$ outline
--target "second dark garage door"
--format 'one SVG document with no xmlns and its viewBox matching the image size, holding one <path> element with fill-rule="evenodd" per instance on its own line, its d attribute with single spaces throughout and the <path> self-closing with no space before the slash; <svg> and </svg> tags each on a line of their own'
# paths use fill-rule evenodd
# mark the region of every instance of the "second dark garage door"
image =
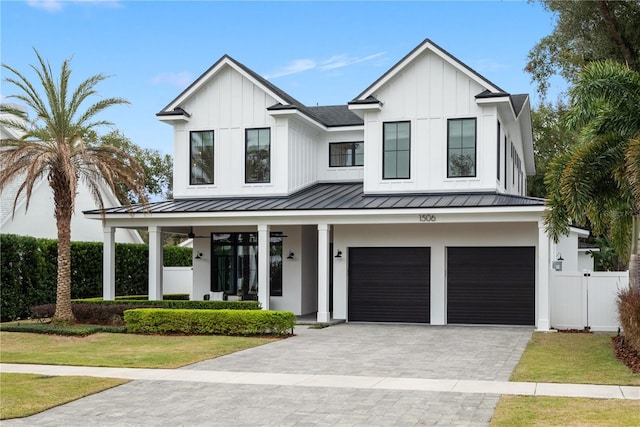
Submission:
<svg viewBox="0 0 640 427">
<path fill-rule="evenodd" d="M 535 325 L 535 247 L 448 247 L 447 252 L 447 323 L 522 325 Z"/>
<path fill-rule="evenodd" d="M 388 248 L 349 248 L 349 263 L 348 283 L 349 297 L 348 318 L 352 321 L 430 323 L 430 247 L 390 247 Z"/>
</svg>

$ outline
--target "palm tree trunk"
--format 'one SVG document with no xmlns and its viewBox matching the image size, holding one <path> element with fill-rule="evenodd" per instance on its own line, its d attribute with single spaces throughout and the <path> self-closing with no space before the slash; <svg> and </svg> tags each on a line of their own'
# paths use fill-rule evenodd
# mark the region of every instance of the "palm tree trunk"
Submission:
<svg viewBox="0 0 640 427">
<path fill-rule="evenodd" d="M 632 245 L 629 263 L 629 284 L 632 289 L 640 289 L 640 256 L 639 252 L 640 244 L 640 215 L 633 215 L 633 224 Z"/>
<path fill-rule="evenodd" d="M 71 202 L 68 197 L 63 197 L 60 201 L 56 200 L 56 218 L 58 233 L 58 253 L 56 307 L 53 321 L 56 323 L 72 323 L 76 321 L 72 311 L 71 300 L 71 226 L 72 208 Z"/>
</svg>

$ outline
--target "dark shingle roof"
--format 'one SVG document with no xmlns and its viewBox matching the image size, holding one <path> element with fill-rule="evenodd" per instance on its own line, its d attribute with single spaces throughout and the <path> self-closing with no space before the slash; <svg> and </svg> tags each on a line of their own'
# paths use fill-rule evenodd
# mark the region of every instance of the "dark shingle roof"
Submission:
<svg viewBox="0 0 640 427">
<path fill-rule="evenodd" d="M 255 211 L 330 210 L 408 209 L 472 208 L 487 207 L 529 207 L 545 205 L 543 199 L 495 193 L 444 193 L 364 195 L 362 183 L 319 183 L 287 197 L 222 197 L 203 199 L 178 199 L 148 204 L 148 213 L 175 213 L 198 212 L 205 213 L 239 211 Z M 120 214 L 145 213 L 143 205 L 135 205 L 129 208 L 123 206 L 104 209 L 106 214 Z M 84 211 L 85 214 L 100 214 L 99 210 Z"/>
<path fill-rule="evenodd" d="M 334 105 L 332 106 L 327 106 L 307 107 L 308 111 L 327 127 L 346 126 L 356 126 L 364 124 L 363 119 L 350 110 L 347 105 Z"/>
</svg>

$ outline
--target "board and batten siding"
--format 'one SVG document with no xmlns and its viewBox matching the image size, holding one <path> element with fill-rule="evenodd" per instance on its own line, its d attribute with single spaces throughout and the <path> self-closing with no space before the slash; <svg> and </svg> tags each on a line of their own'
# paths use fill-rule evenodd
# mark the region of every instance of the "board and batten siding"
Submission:
<svg viewBox="0 0 640 427">
<path fill-rule="evenodd" d="M 371 193 L 383 193 L 399 191 L 429 191 L 496 190 L 496 134 L 497 112 L 495 106 L 478 106 L 474 97 L 486 89 L 437 55 L 427 52 L 406 67 L 373 95 L 384 104 L 380 112 L 368 112 L 365 116 L 366 149 L 365 154 L 365 191 Z M 453 118 L 477 118 L 477 148 L 476 177 L 447 179 L 447 120 Z M 410 179 L 382 180 L 382 123 L 391 121 L 411 121 L 411 168 Z"/>
<path fill-rule="evenodd" d="M 300 120 L 293 118 L 285 119 L 288 135 L 287 141 L 288 151 L 288 164 L 283 164 L 283 170 L 274 170 L 273 172 L 280 174 L 288 174 L 288 191 L 291 193 L 306 187 L 317 181 L 316 147 L 320 142 L 319 132 Z"/>
<path fill-rule="evenodd" d="M 250 80 L 230 67 L 226 67 L 221 71 L 181 107 L 192 115 L 187 123 L 174 125 L 174 155 L 175 159 L 174 194 L 175 198 L 223 196 L 283 195 L 287 193 L 287 135 L 282 126 L 277 126 L 277 120 L 268 114 L 267 107 L 274 105 L 277 101 Z M 268 126 L 271 130 L 271 182 L 263 184 L 245 184 L 245 129 L 250 128 L 261 128 Z M 214 130 L 214 185 L 189 185 L 189 137 L 190 131 Z"/>
</svg>

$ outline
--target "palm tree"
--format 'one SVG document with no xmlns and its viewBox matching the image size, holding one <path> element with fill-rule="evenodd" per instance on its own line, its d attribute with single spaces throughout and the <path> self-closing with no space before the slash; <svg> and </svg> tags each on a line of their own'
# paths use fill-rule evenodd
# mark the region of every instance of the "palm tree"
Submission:
<svg viewBox="0 0 640 427">
<path fill-rule="evenodd" d="M 0 192 L 13 180 L 21 180 L 13 206 L 14 212 L 19 196 L 24 195 L 28 206 L 34 185 L 41 179 L 47 179 L 52 190 L 54 199 L 54 216 L 56 221 L 58 238 L 56 307 L 53 321 L 66 323 L 74 321 L 70 298 L 71 280 L 71 219 L 74 212 L 74 204 L 79 183 L 85 184 L 100 210 L 104 207 L 100 186 L 105 184 L 118 196 L 122 196 L 122 183 L 139 195 L 144 203 L 144 173 L 139 163 L 131 156 L 109 145 L 87 143 L 84 138 L 95 128 L 112 123 L 95 118 L 100 113 L 113 105 L 128 104 L 126 100 L 119 98 L 103 98 L 84 109 L 80 109 L 90 97 L 97 94 L 95 86 L 108 76 L 101 74 L 95 75 L 82 82 L 72 92 L 69 86 L 71 73 L 70 60 L 64 60 L 57 81 L 54 77 L 50 64 L 34 49 L 39 65 L 30 65 L 39 78 L 39 89 L 22 74 L 8 65 L 1 66 L 13 74 L 4 80 L 19 88 L 20 94 L 8 96 L 21 102 L 34 111 L 35 119 L 29 123 L 27 113 L 10 104 L 0 104 L 0 111 L 6 113 L 0 123 L 18 130 L 23 136 L 18 139 L 1 140 L 0 145 Z"/>
<path fill-rule="evenodd" d="M 548 201 L 549 209 L 546 213 L 545 219 L 548 231 L 556 240 L 574 222 L 580 225 L 590 224 L 595 234 L 607 234 L 617 252 L 629 260 L 630 285 L 634 288 L 640 288 L 638 242 L 640 235 L 640 74 L 624 65 L 609 61 L 587 64 L 570 90 L 571 102 L 568 125 L 572 130 L 581 130 L 581 140 L 572 151 L 562 154 L 552 162 L 545 178 L 549 190 Z"/>
</svg>

